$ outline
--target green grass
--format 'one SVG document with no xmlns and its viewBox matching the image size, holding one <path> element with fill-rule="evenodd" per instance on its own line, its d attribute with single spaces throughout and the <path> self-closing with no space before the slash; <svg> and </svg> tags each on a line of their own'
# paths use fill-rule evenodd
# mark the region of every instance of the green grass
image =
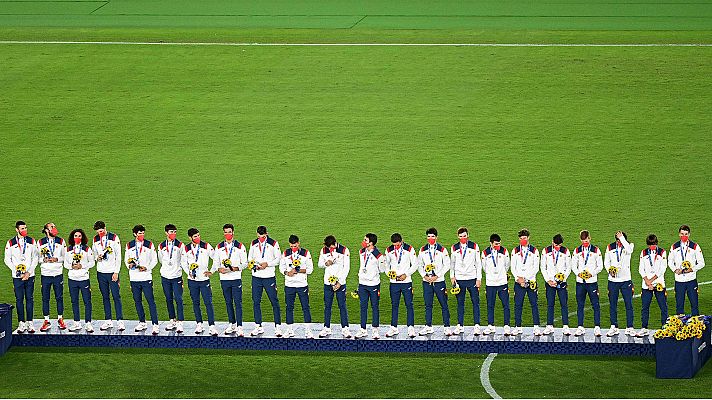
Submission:
<svg viewBox="0 0 712 400">
<path fill-rule="evenodd" d="M 487 396 L 478 379 L 470 379 L 478 374 L 484 355 L 463 355 L 457 360 L 458 369 L 439 367 L 454 363 L 450 357 L 439 355 L 408 355 L 386 354 L 355 354 L 293 352 L 233 352 L 192 349 L 167 352 L 153 349 L 47 349 L 14 349 L 2 359 L 3 370 L 9 371 L 23 369 L 28 365 L 32 365 L 20 381 L 4 373 L 0 379 L 0 395 L 4 398 L 66 396 L 69 392 L 45 385 L 49 376 L 57 376 L 56 364 L 61 363 L 64 377 L 82 376 L 73 382 L 70 393 L 89 398 L 113 397 L 118 398 L 184 397 L 191 398 L 315 398 L 381 398 L 385 396 L 399 398 L 426 397 L 444 397 L 453 398 L 465 392 L 469 398 Z M 433 366 L 427 376 L 419 376 L 419 369 L 424 364 Z M 433 383 L 457 381 L 457 385 Z M 111 377 L 111 387 L 106 386 L 107 377 Z M 151 379 L 138 378 L 150 373 Z M 91 373 L 86 372 L 90 364 Z"/>
<path fill-rule="evenodd" d="M 712 378 L 712 368 L 703 368 L 693 380 L 655 379 L 655 362 L 649 358 L 621 357 L 592 357 L 584 358 L 572 356 L 531 356 L 499 355 L 492 364 L 490 377 L 492 385 L 503 398 L 684 398 L 701 398 L 708 397 L 708 383 Z M 537 377 L 534 384 L 528 380 L 512 382 L 513 376 L 522 377 Z"/>
<path fill-rule="evenodd" d="M 118 398 L 175 397 L 293 398 L 306 397 L 331 398 L 414 398 L 477 398 L 488 397 L 478 378 L 484 355 L 459 355 L 373 354 L 223 351 L 174 349 L 169 352 L 157 349 L 101 349 L 15 348 L 1 359 L 3 368 L 9 371 L 23 371 L 23 379 L 14 379 L 9 373 L 0 376 L 0 395 L 4 398 L 37 397 L 60 397 L 68 392 L 47 385 L 48 376 L 58 376 L 57 365 L 62 365 L 61 375 L 72 382 L 72 393 L 81 393 L 81 397 L 100 398 L 109 396 Z M 704 397 L 712 375 L 712 369 L 703 369 L 694 380 L 654 380 L 655 366 L 650 358 L 613 357 L 531 356 L 499 355 L 491 367 L 491 383 L 503 398 L 579 398 L 610 398 L 695 398 Z M 151 373 L 151 379 L 136 383 L 136 373 Z M 511 381 L 513 376 L 538 376 L 539 380 Z M 582 388 L 580 382 L 584 375 L 589 389 Z M 638 378 L 635 387 L 631 388 L 630 376 Z M 110 375 L 112 387 L 107 389 L 106 380 Z M 91 366 L 91 373 L 87 374 L 87 366 Z"/>
<path fill-rule="evenodd" d="M 164 223 L 177 223 L 182 241 L 189 226 L 198 226 L 208 242 L 218 242 L 224 222 L 235 222 L 237 239 L 249 243 L 257 225 L 265 224 L 285 248 L 288 234 L 299 234 L 305 247 L 317 254 L 324 236 L 332 233 L 355 252 L 365 232 L 376 232 L 383 248 L 394 230 L 415 246 L 423 245 L 425 228 L 436 225 L 445 244 L 452 244 L 458 226 L 467 225 L 480 245 L 496 230 L 509 248 L 516 244 L 516 230 L 528 226 L 538 247 L 560 231 L 571 248 L 580 229 L 591 229 L 595 244 L 606 246 L 617 229 L 624 229 L 640 251 L 646 234 L 654 231 L 669 248 L 681 223 L 692 225 L 692 237 L 706 250 L 711 242 L 709 153 L 711 149 L 709 109 L 712 51 L 705 47 L 605 48 L 339 47 L 189 47 L 1 44 L 0 171 L 4 171 L 0 199 L 0 237 L 11 238 L 15 219 L 25 219 L 36 238 L 44 222 L 55 221 L 64 237 L 75 226 L 90 231 L 93 221 L 102 219 L 127 242 L 133 224 L 147 225 L 147 238 L 160 242 Z M 136 2 L 111 2 L 90 14 L 88 4 L 0 3 L 0 20 L 0 40 L 86 40 L 288 42 L 365 42 L 710 43 L 709 5 L 606 5 L 575 3 L 565 6 L 581 17 L 577 26 L 543 26 L 537 21 L 546 5 L 534 3 L 520 7 L 521 22 L 497 27 L 459 22 L 489 17 L 512 4 L 486 3 L 457 7 L 371 2 L 356 11 L 340 3 L 286 7 L 284 2 L 258 10 L 211 2 L 204 17 L 195 17 L 189 1 L 141 13 Z M 483 357 L 285 353 L 135 350 L 14 349 L 0 360 L 3 371 L 29 370 L 31 384 L 1 376 L 0 397 L 62 397 L 46 385 L 47 374 L 70 384 L 86 397 L 235 397 L 463 397 L 486 397 L 477 377 Z M 710 367 L 685 385 L 654 380 L 654 361 L 647 359 L 498 356 L 493 365 L 492 383 L 503 397 L 703 397 L 710 382 Z M 129 380 L 147 362 L 168 367 L 140 393 L 98 390 L 106 374 Z M 322 270 L 310 277 L 314 319 L 323 321 Z M 194 378 L 229 368 L 228 363 L 264 366 L 225 376 L 232 384 Z M 533 371 L 557 371 L 556 379 L 532 382 L 538 392 L 509 379 Z M 295 365 L 306 367 L 305 386 L 274 390 Z M 8 271 L 0 275 L 0 302 L 15 303 Z M 426 27 L 411 18 L 436 14 L 454 22 L 437 30 L 433 17 Z M 121 285 L 126 318 L 137 318 L 128 285 Z M 349 30 L 328 24 L 355 15 L 370 15 Z M 601 18 L 591 10 L 609 11 L 605 24 L 626 16 L 615 26 L 598 27 L 585 18 Z M 245 274 L 244 319 L 252 320 L 249 274 Z M 391 319 L 386 283 L 382 285 L 381 324 Z M 432 363 L 432 382 L 458 382 L 458 386 L 432 384 L 419 375 L 423 363 Z M 92 272 L 95 320 L 103 317 L 101 298 Z M 701 310 L 712 309 L 711 286 L 701 286 Z M 75 378 L 88 364 L 106 370 L 87 380 Z M 161 321 L 168 317 L 158 279 L 155 288 Z M 416 284 L 416 323 L 423 323 L 422 291 Z M 582 375 L 595 376 L 597 393 L 579 387 Z M 215 291 L 216 319 L 226 321 L 223 297 Z M 666 19 L 659 29 L 635 25 L 637 20 Z M 357 300 L 348 299 L 351 323 L 358 322 Z M 300 20 L 300 15 L 328 15 L 327 22 Z M 355 256 L 348 286 L 357 285 Z M 38 282 L 36 290 L 36 317 L 42 314 Z M 709 267 L 699 273 L 699 281 L 712 280 Z M 338 391 L 313 391 L 339 381 Z M 264 302 L 265 321 L 272 320 L 271 308 Z M 388 26 L 371 25 L 384 14 Z M 608 308 L 603 306 L 603 326 L 608 323 Z M 72 313 L 66 292 L 65 316 Z M 403 381 L 392 385 L 394 370 Z M 280 18 L 269 7 L 285 10 Z M 526 306 L 524 324 L 532 323 Z M 635 325 L 640 326 L 638 298 Z"/>
</svg>

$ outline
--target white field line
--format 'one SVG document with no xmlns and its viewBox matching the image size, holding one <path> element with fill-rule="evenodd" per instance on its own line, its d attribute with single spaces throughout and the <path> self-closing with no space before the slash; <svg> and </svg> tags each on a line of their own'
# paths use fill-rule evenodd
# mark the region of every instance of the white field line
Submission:
<svg viewBox="0 0 712 400">
<path fill-rule="evenodd" d="M 292 47 L 296 46 L 313 47 L 327 47 L 331 46 L 338 47 L 360 46 L 369 47 L 473 47 L 712 47 L 712 44 L 702 43 L 632 43 L 614 44 L 560 43 L 255 43 L 233 42 L 143 42 L 121 41 L 37 41 L 1 40 L 0 44 L 28 44 L 51 45 L 131 45 L 146 46 L 151 45 L 168 46 L 275 46 Z"/>
<path fill-rule="evenodd" d="M 492 362 L 498 353 L 490 353 L 485 360 L 481 368 L 480 377 L 481 383 L 484 388 L 491 398 L 496 399 L 502 399 L 502 397 L 498 394 L 490 383 L 489 374 Z"/>
<path fill-rule="evenodd" d="M 712 284 L 712 281 L 707 281 L 705 282 L 699 282 L 698 285 L 699 286 L 705 285 Z M 600 302 L 600 307 L 608 306 L 611 304 L 609 302 Z M 576 316 L 578 312 L 574 311 L 573 312 L 569 312 L 569 317 Z M 666 291 L 670 291 L 674 290 L 674 286 L 672 287 L 668 287 L 667 286 Z M 642 294 L 637 294 L 633 296 L 633 298 L 637 298 L 641 297 Z M 560 318 L 562 317 L 556 317 L 553 321 L 557 322 L 562 319 Z M 625 301 L 621 298 L 620 297 L 618 301 L 619 303 Z M 585 308 L 587 309 L 585 310 L 590 311 L 591 307 L 590 306 Z"/>
</svg>

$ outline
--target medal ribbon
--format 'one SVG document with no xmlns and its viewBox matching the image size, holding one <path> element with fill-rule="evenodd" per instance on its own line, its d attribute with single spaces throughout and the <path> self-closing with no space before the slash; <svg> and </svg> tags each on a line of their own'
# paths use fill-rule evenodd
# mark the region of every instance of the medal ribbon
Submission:
<svg viewBox="0 0 712 400">
<path fill-rule="evenodd" d="M 169 260 L 172 260 L 172 256 L 175 246 L 174 241 L 170 241 L 170 251 L 167 250 L 168 248 L 168 240 L 166 240 L 165 245 L 166 251 L 169 253 Z"/>
<path fill-rule="evenodd" d="M 525 251 L 523 246 L 520 246 L 520 255 L 522 258 L 522 262 L 523 266 L 525 265 L 528 258 L 529 250 L 528 245 Z M 526 255 L 525 253 L 526 251 Z"/>
<path fill-rule="evenodd" d="M 234 239 L 231 243 L 230 250 L 228 254 L 227 246 L 227 242 L 225 242 L 225 246 L 224 249 L 227 255 L 227 258 L 230 259 L 235 246 L 234 241 Z"/>
<path fill-rule="evenodd" d="M 687 255 L 687 250 L 689 250 L 689 246 L 688 245 L 688 249 L 683 252 L 683 245 L 681 241 L 680 248 L 680 252 L 682 257 L 682 261 L 685 261 L 686 253 Z"/>
<path fill-rule="evenodd" d="M 24 257 L 27 243 L 26 239 L 23 239 L 22 253 Z M 18 244 L 18 248 L 20 248 L 20 239 L 18 239 L 17 244 Z"/>
<path fill-rule="evenodd" d="M 552 246 L 552 250 L 555 254 L 554 264 L 555 268 L 558 263 L 558 259 L 561 253 L 562 252 L 555 250 Z"/>
<path fill-rule="evenodd" d="M 370 260 L 369 256 L 372 254 L 369 252 L 367 252 L 364 248 L 363 252 L 363 256 L 364 262 L 363 271 L 365 272 L 367 268 L 368 262 Z"/>
<path fill-rule="evenodd" d="M 134 248 L 136 256 L 136 262 L 138 263 L 141 255 L 143 246 L 143 241 L 140 246 L 137 241 L 136 243 L 135 241 L 135 246 Z"/>
<path fill-rule="evenodd" d="M 436 254 L 436 249 L 437 249 L 436 245 L 431 245 L 433 246 L 429 246 L 428 253 L 431 263 L 432 265 L 434 262 L 434 260 L 433 255 Z M 433 250 L 433 252 L 430 251 Z"/>
<path fill-rule="evenodd" d="M 196 250 L 196 246 L 193 242 L 191 251 L 194 256 L 195 261 L 197 264 L 200 251 L 200 242 L 197 246 L 197 252 Z"/>
<path fill-rule="evenodd" d="M 497 264 L 495 254 L 496 250 L 495 252 L 494 248 L 490 247 L 491 251 L 491 253 L 490 255 L 495 268 L 495 269 L 497 268 Z"/>
</svg>

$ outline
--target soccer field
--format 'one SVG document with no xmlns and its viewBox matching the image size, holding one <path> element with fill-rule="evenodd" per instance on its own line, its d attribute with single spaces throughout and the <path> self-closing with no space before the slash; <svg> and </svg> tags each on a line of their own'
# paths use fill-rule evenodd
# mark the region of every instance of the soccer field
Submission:
<svg viewBox="0 0 712 400">
<path fill-rule="evenodd" d="M 554 233 L 562 233 L 567 247 L 575 247 L 579 230 L 590 229 L 594 244 L 604 248 L 621 228 L 640 251 L 648 233 L 656 233 L 666 249 L 677 239 L 677 227 L 686 223 L 704 251 L 712 242 L 710 163 L 712 120 L 712 3 L 487 2 L 463 5 L 456 2 L 277 2 L 252 4 L 178 1 L 0 2 L 0 169 L 3 173 L 0 201 L 0 238 L 10 239 L 16 219 L 24 219 L 36 239 L 45 221 L 55 221 L 64 239 L 75 226 L 90 232 L 94 221 L 101 219 L 127 243 L 135 223 L 147 226 L 146 238 L 160 243 L 165 223 L 177 224 L 181 242 L 192 225 L 214 246 L 222 239 L 222 224 L 235 223 L 237 240 L 251 242 L 257 225 L 265 225 L 285 250 L 289 234 L 299 234 L 303 246 L 317 255 L 325 235 L 333 234 L 355 254 L 365 233 L 376 232 L 384 249 L 392 232 L 400 232 L 407 243 L 421 247 L 428 227 L 438 227 L 442 244 L 454 244 L 458 226 L 467 226 L 482 249 L 493 231 L 501 234 L 508 249 L 517 245 L 517 230 L 529 227 L 535 247 L 548 246 Z M 0 375 L 0 397 L 489 397 L 478 378 L 486 355 L 342 354 L 176 350 L 14 348 L 0 360 Z M 493 388 L 503 397 L 709 397 L 712 370 L 708 365 L 692 381 L 656 381 L 654 359 L 501 355 L 494 359 L 489 376 Z M 677 44 L 673 46 L 493 46 L 258 46 L 233 44 L 256 42 L 278 44 L 328 43 L 611 44 Z M 323 322 L 322 270 L 316 269 L 309 279 L 314 321 Z M 127 319 L 137 319 L 126 270 L 122 270 L 122 296 Z M 10 272 L 0 273 L 0 302 L 14 303 Z M 249 273 L 243 273 L 245 321 L 253 320 Z M 157 267 L 154 287 L 161 322 L 168 319 Z M 386 278 L 382 278 L 381 325 L 391 320 Z M 712 286 L 700 285 L 701 313 L 712 313 Z M 94 320 L 104 318 L 101 297 L 92 271 Z M 424 323 L 422 289 L 415 284 L 415 324 Z M 223 295 L 214 290 L 216 320 L 227 321 Z M 600 276 L 603 328 L 609 325 L 604 275 Z M 39 44 L 32 41 L 125 42 L 121 44 Z M 356 259 L 353 255 L 348 288 L 358 286 Z M 350 321 L 358 321 L 358 300 L 348 299 Z M 39 280 L 35 289 L 35 318 L 41 318 Z M 699 283 L 712 282 L 710 267 L 697 274 Z M 632 278 L 639 293 L 641 282 L 634 256 Z M 640 298 L 634 301 L 636 329 L 640 327 Z M 263 299 L 265 321 L 272 321 L 271 306 Z M 65 316 L 71 317 L 70 297 L 65 289 Z M 651 326 L 660 321 L 656 306 L 651 307 Z M 524 307 L 524 326 L 532 324 L 529 308 Z M 158 41 L 182 45 L 143 45 L 134 43 Z M 193 317 L 186 292 L 186 320 Z M 544 318 L 546 303 L 540 292 L 539 306 Z M 192 46 L 190 42 L 232 44 Z M 135 378 L 148 372 L 151 382 Z M 479 301 L 485 317 L 484 290 Z M 667 302 L 674 312 L 672 291 Z M 436 306 L 435 324 L 442 323 Z M 570 292 L 570 312 L 576 309 Z"/>
</svg>

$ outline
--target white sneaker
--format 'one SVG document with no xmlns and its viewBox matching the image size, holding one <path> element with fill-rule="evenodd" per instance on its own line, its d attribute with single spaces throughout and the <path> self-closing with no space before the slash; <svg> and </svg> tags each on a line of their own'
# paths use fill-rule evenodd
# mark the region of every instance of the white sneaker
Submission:
<svg viewBox="0 0 712 400">
<path fill-rule="evenodd" d="M 176 329 L 176 324 L 175 320 L 170 320 L 164 329 L 168 331 Z"/>
<path fill-rule="evenodd" d="M 504 325 L 503 333 L 506 337 L 507 336 L 511 335 L 510 325 Z"/>
<path fill-rule="evenodd" d="M 235 334 L 239 337 L 244 337 L 244 331 L 242 326 L 237 326 L 237 328 L 235 330 Z"/>
<path fill-rule="evenodd" d="M 619 334 L 620 333 L 618 328 L 614 325 L 612 325 L 606 334 L 609 337 L 615 336 Z"/>
<path fill-rule="evenodd" d="M 594 329 L 594 334 L 596 337 L 600 337 L 602 335 L 600 326 L 596 326 Z"/>
<path fill-rule="evenodd" d="M 534 336 L 541 336 L 542 333 L 539 326 L 534 326 L 533 331 Z"/>
<path fill-rule="evenodd" d="M 585 328 L 583 326 L 579 326 L 574 333 L 575 336 L 580 336 L 585 334 Z"/>
<path fill-rule="evenodd" d="M 352 334 L 349 328 L 350 327 L 343 327 L 342 330 L 342 336 L 345 338 L 351 338 L 352 336 Z M 329 332 L 331 332 L 330 330 Z"/>
<path fill-rule="evenodd" d="M 226 335 L 230 335 L 234 333 L 235 333 L 235 329 L 233 325 L 234 324 L 228 324 L 228 327 L 224 330 L 223 334 Z"/>
<path fill-rule="evenodd" d="M 209 328 L 209 334 L 212 336 L 217 336 L 220 334 L 214 325 L 210 325 Z"/>
<path fill-rule="evenodd" d="M 91 333 L 95 331 L 94 330 L 93 326 L 91 322 L 87 322 L 85 325 L 85 330 L 87 333 Z"/>
<path fill-rule="evenodd" d="M 182 333 L 184 332 L 183 323 L 182 321 L 178 321 L 177 323 L 176 321 L 176 332 L 178 333 Z"/>
<path fill-rule="evenodd" d="M 195 333 L 198 334 L 202 334 L 204 330 L 202 322 L 196 324 Z"/>
<path fill-rule="evenodd" d="M 487 335 L 495 333 L 495 327 L 492 325 L 488 325 L 483 332 L 483 335 Z"/>
<path fill-rule="evenodd" d="M 544 330 L 543 333 L 545 335 L 549 335 L 554 333 L 554 329 L 552 325 L 547 325 Z"/>
<path fill-rule="evenodd" d="M 624 333 L 628 336 L 635 336 L 635 332 L 634 328 L 630 327 L 629 327 L 625 329 Z"/>
<path fill-rule="evenodd" d="M 434 329 L 430 326 L 425 326 L 419 331 L 419 335 L 423 336 L 425 335 L 432 334 L 434 333 Z"/>
<path fill-rule="evenodd" d="M 123 331 L 125 330 L 125 326 L 123 321 L 117 321 L 117 330 L 119 331 Z M 111 326 L 111 323 L 110 324 Z"/>
<path fill-rule="evenodd" d="M 152 335 L 158 335 L 160 332 L 160 325 L 158 324 L 154 324 L 152 328 Z"/>
<path fill-rule="evenodd" d="M 374 327 L 372 329 L 372 339 L 374 339 L 376 340 L 380 338 L 379 329 L 380 328 Z"/>
<path fill-rule="evenodd" d="M 458 324 L 454 329 L 452 334 L 459 335 L 464 333 L 464 328 L 462 326 Z"/>
<path fill-rule="evenodd" d="M 314 337 L 313 333 L 310 327 L 309 326 L 305 326 L 305 338 L 309 339 L 313 339 Z"/>
<path fill-rule="evenodd" d="M 145 331 L 147 329 L 147 325 L 146 322 L 139 322 L 135 328 L 135 332 Z"/>
<path fill-rule="evenodd" d="M 21 334 L 26 332 L 26 326 L 25 322 L 19 322 L 18 326 L 14 333 L 17 334 Z"/>
<path fill-rule="evenodd" d="M 453 334 L 453 333 L 450 327 L 445 327 L 443 333 L 446 336 L 452 336 Z"/>
<path fill-rule="evenodd" d="M 563 335 L 567 336 L 571 335 L 571 333 L 570 329 L 568 325 L 564 325 L 562 331 Z"/>
<path fill-rule="evenodd" d="M 293 327 L 288 326 L 283 335 L 286 338 L 290 338 L 295 336 L 295 334 L 292 328 Z"/>
<path fill-rule="evenodd" d="M 26 322 L 25 326 L 28 333 L 35 333 L 35 329 L 33 321 L 29 321 L 27 322 Z"/>
<path fill-rule="evenodd" d="M 331 335 L 332 333 L 332 332 L 331 328 L 325 327 L 319 332 L 318 336 L 321 338 L 327 337 Z"/>
<path fill-rule="evenodd" d="M 362 328 L 360 328 L 354 336 L 357 339 L 361 338 L 367 335 L 367 333 L 366 329 Z"/>
<path fill-rule="evenodd" d="M 257 336 L 265 333 L 264 329 L 261 325 L 257 325 L 250 333 L 251 336 Z"/>
<path fill-rule="evenodd" d="M 474 332 L 473 330 L 474 335 L 478 336 L 482 334 L 481 328 L 477 323 L 474 327 Z"/>
<path fill-rule="evenodd" d="M 647 328 L 643 328 L 635 335 L 638 337 L 646 337 L 649 335 L 649 331 Z"/>
<path fill-rule="evenodd" d="M 77 331 L 81 330 L 81 325 L 79 321 L 73 321 L 72 325 L 69 327 L 69 331 Z"/>
<path fill-rule="evenodd" d="M 385 336 L 389 338 L 395 336 L 399 335 L 399 331 L 397 327 L 391 326 L 387 332 L 386 332 Z"/>
<path fill-rule="evenodd" d="M 522 335 L 523 333 L 523 328 L 518 326 L 513 329 L 511 334 L 515 336 L 518 335 Z"/>
<path fill-rule="evenodd" d="M 275 326 L 275 328 L 274 333 L 276 337 L 282 337 L 283 335 L 282 331 L 281 330 L 280 326 Z"/>
<path fill-rule="evenodd" d="M 100 330 L 102 331 L 105 331 L 113 328 L 113 322 L 109 320 L 110 321 L 106 321 L 100 326 Z"/>
<path fill-rule="evenodd" d="M 416 335 L 415 328 L 413 326 L 409 326 L 407 330 L 408 336 L 412 338 L 416 337 Z"/>
</svg>

